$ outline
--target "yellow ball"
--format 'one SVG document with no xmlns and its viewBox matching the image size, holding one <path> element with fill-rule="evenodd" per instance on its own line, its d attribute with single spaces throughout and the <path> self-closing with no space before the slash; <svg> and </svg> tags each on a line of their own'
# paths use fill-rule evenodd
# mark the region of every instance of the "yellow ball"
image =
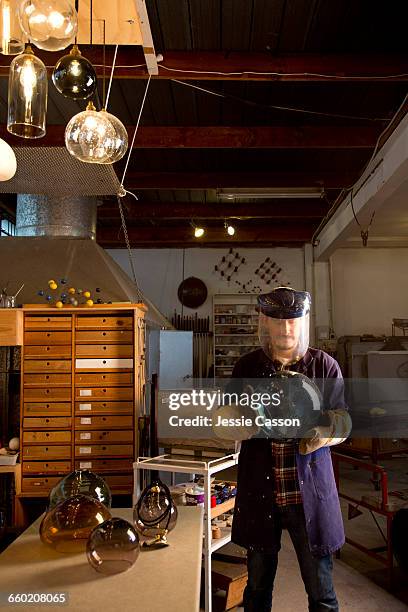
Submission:
<svg viewBox="0 0 408 612">
<path fill-rule="evenodd" d="M 56 290 L 58 286 L 57 283 L 53 282 L 51 283 L 50 281 L 49 286 L 51 290 Z"/>
<path fill-rule="evenodd" d="M 76 293 L 76 289 L 72 287 L 68 289 L 68 293 L 74 295 Z"/>
<path fill-rule="evenodd" d="M 55 280 L 52 279 L 48 281 L 48 285 L 55 283 Z"/>
<path fill-rule="evenodd" d="M 63 303 L 61 301 L 57 301 L 55 305 L 58 308 L 63 308 Z"/>
<path fill-rule="evenodd" d="M 86 302 L 86 305 L 89 306 L 93 306 L 94 303 L 92 299 L 88 299 Z"/>
<path fill-rule="evenodd" d="M 91 297 L 91 293 L 89 291 L 85 291 L 84 290 L 83 295 L 85 298 L 89 298 Z"/>
</svg>

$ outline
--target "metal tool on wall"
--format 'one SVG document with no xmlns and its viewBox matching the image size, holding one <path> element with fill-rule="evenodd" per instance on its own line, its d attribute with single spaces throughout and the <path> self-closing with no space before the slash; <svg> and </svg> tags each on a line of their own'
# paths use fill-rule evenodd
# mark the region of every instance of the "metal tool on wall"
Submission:
<svg viewBox="0 0 408 612">
<path fill-rule="evenodd" d="M 189 331 L 193 331 L 193 376 L 196 380 L 208 377 L 208 372 L 212 362 L 213 355 L 212 344 L 212 331 L 210 331 L 210 317 L 198 317 L 197 312 L 193 315 L 179 315 L 175 309 L 171 322 L 177 330 Z"/>
</svg>

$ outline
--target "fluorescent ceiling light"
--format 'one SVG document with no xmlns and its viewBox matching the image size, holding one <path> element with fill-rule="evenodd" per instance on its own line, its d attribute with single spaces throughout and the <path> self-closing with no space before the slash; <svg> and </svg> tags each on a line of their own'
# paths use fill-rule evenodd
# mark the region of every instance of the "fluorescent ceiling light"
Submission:
<svg viewBox="0 0 408 612">
<path fill-rule="evenodd" d="M 324 196 L 324 189 L 320 188 L 289 188 L 285 189 L 281 188 L 271 188 L 267 189 L 263 188 L 258 189 L 218 189 L 217 194 L 218 198 L 224 200 L 249 199 L 318 199 Z"/>
</svg>

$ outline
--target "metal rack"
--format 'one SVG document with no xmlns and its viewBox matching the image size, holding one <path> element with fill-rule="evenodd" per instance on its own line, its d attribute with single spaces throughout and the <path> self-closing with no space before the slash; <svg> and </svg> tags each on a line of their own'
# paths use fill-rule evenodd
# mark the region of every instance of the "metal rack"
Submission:
<svg viewBox="0 0 408 612">
<path fill-rule="evenodd" d="M 212 543 L 211 526 L 211 520 L 233 508 L 235 499 L 229 500 L 211 509 L 211 476 L 238 464 L 238 453 L 215 459 L 211 458 L 198 460 L 186 459 L 168 455 L 161 455 L 153 458 L 145 457 L 139 457 L 133 465 L 134 469 L 134 487 L 133 504 L 135 504 L 140 494 L 139 477 L 138 470 L 150 470 L 175 473 L 198 474 L 204 476 L 204 493 L 205 497 L 204 514 L 204 539 L 203 546 L 205 577 L 205 612 L 211 612 L 212 608 L 211 587 L 211 554 L 229 542 L 231 538 L 230 529 L 223 530 L 222 537 Z"/>
</svg>

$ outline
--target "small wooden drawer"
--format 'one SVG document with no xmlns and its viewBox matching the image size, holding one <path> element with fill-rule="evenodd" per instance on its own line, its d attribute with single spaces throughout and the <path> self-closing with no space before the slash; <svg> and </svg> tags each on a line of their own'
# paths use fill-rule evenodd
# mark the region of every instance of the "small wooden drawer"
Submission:
<svg viewBox="0 0 408 612">
<path fill-rule="evenodd" d="M 24 346 L 24 355 L 25 359 L 31 359 L 38 358 L 47 359 L 51 358 L 62 359 L 71 357 L 71 345 L 65 345 L 67 346 L 59 345 L 35 345 L 31 346 Z"/>
<path fill-rule="evenodd" d="M 115 315 L 113 316 L 108 315 L 95 317 L 96 316 L 84 316 L 78 315 L 76 319 L 76 329 L 83 329 L 95 330 L 108 329 L 127 329 L 131 330 L 133 327 L 133 317 L 128 315 L 120 316 Z"/>
<path fill-rule="evenodd" d="M 24 387 L 34 387 L 55 386 L 71 386 L 71 374 L 59 374 L 61 373 L 53 374 L 45 374 L 36 373 L 38 374 L 24 373 Z"/>
<path fill-rule="evenodd" d="M 56 475 L 56 477 L 53 476 L 49 477 L 22 477 L 22 493 L 35 493 L 48 492 L 62 479 Z"/>
<path fill-rule="evenodd" d="M 75 382 L 76 386 L 87 386 L 91 387 L 98 386 L 106 386 L 129 385 L 133 385 L 133 376 L 132 372 L 122 372 L 108 373 L 103 372 L 99 373 L 75 373 Z"/>
<path fill-rule="evenodd" d="M 94 331 L 89 330 L 85 331 L 76 331 L 76 343 L 86 344 L 103 343 L 111 344 L 109 343 L 120 344 L 131 344 L 133 341 L 133 331 L 121 330 L 110 330 Z"/>
<path fill-rule="evenodd" d="M 102 358 L 96 359 L 88 358 L 90 359 L 75 359 L 75 366 L 76 370 L 98 371 L 102 369 L 107 370 L 127 369 L 129 370 L 133 369 L 133 359 L 106 359 Z"/>
<path fill-rule="evenodd" d="M 92 399 L 87 401 L 85 397 L 81 402 L 75 402 L 75 415 L 86 417 L 84 416 L 95 414 L 108 414 L 112 415 L 123 414 L 132 414 L 134 410 L 134 406 L 133 402 L 119 402 L 114 401 L 104 402 L 97 402 Z"/>
<path fill-rule="evenodd" d="M 67 345 L 71 343 L 71 332 L 65 331 L 32 331 L 28 332 L 26 331 L 24 335 L 24 339 L 25 345 L 42 345 L 46 344 L 55 345 Z"/>
<path fill-rule="evenodd" d="M 50 459 L 71 459 L 71 446 L 57 446 L 49 445 L 51 446 L 39 445 L 25 445 L 22 450 L 23 460 L 28 460 L 34 459 L 46 461 Z"/>
<path fill-rule="evenodd" d="M 70 316 L 58 316 L 30 315 L 26 315 L 24 321 L 24 325 L 26 330 L 41 330 L 71 329 L 71 325 L 72 321 Z"/>
<path fill-rule="evenodd" d="M 131 415 L 127 416 L 112 416 L 103 416 L 75 417 L 75 430 L 90 429 L 102 429 L 106 428 L 113 429 L 133 429 L 133 418 Z"/>
<path fill-rule="evenodd" d="M 126 444 L 118 445 L 120 444 L 86 444 L 84 440 L 84 444 L 77 444 L 75 448 L 75 459 L 86 458 L 87 456 L 94 457 L 102 457 L 106 456 L 117 457 L 125 457 L 123 458 L 133 457 L 134 449 L 133 444 L 126 445 Z"/>
<path fill-rule="evenodd" d="M 45 428 L 50 429 L 63 429 L 71 427 L 71 417 L 25 417 L 23 420 L 23 429 L 41 429 Z"/>
<path fill-rule="evenodd" d="M 123 474 L 119 475 L 115 474 L 107 474 L 104 478 L 110 489 L 112 493 L 131 493 L 133 490 L 133 474 Z"/>
<path fill-rule="evenodd" d="M 133 430 L 115 430 L 111 431 L 107 430 L 101 431 L 92 430 L 86 431 L 75 431 L 75 443 L 85 444 L 97 442 L 98 443 L 106 443 L 110 442 L 119 443 L 133 443 L 134 435 Z"/>
<path fill-rule="evenodd" d="M 47 417 L 58 416 L 71 415 L 71 403 L 56 402 L 54 403 L 44 402 L 34 403 L 30 402 L 26 402 L 24 405 L 24 416 L 42 416 Z"/>
<path fill-rule="evenodd" d="M 71 372 L 71 366 L 72 368 L 71 360 L 38 360 L 28 359 L 24 361 L 24 372 L 26 373 L 59 372 Z"/>
<path fill-rule="evenodd" d="M 50 444 L 57 443 L 62 444 L 71 442 L 71 431 L 23 431 L 23 444 Z"/>
<path fill-rule="evenodd" d="M 64 474 L 71 472 L 71 461 L 51 461 L 47 462 L 43 461 L 24 461 L 22 467 L 23 474 L 51 474 L 55 473 Z"/>
<path fill-rule="evenodd" d="M 38 401 L 56 402 L 61 401 L 71 401 L 71 387 L 65 387 L 61 388 L 57 387 L 53 388 L 24 388 L 24 399 L 31 402 Z"/>
<path fill-rule="evenodd" d="M 101 344 L 100 345 L 94 344 L 80 344 L 75 347 L 76 357 L 86 357 L 101 358 L 105 357 L 112 358 L 129 358 L 133 356 L 134 349 L 133 345 Z"/>
<path fill-rule="evenodd" d="M 93 459 L 89 460 L 85 458 L 83 459 L 75 461 L 75 469 L 88 469 L 93 471 L 97 473 L 114 472 L 133 472 L 133 459 Z"/>
<path fill-rule="evenodd" d="M 120 400 L 133 400 L 133 387 L 96 387 L 87 389 L 79 388 L 75 388 L 75 399 L 83 401 L 90 400 L 111 400 L 115 401 Z"/>
</svg>

